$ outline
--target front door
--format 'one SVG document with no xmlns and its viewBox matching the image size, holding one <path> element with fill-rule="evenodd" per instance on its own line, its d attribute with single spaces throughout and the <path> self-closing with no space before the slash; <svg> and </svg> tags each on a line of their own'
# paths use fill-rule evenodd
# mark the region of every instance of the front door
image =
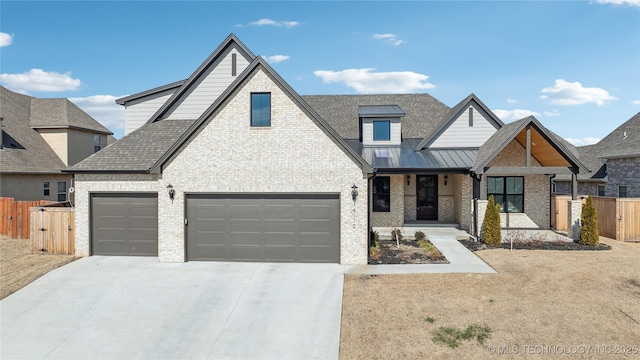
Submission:
<svg viewBox="0 0 640 360">
<path fill-rule="evenodd" d="M 438 206 L 437 202 L 438 198 L 438 192 L 437 188 L 438 180 L 438 175 L 417 175 L 417 179 L 416 183 L 417 189 L 417 220 L 437 220 L 438 216 L 437 212 Z"/>
</svg>

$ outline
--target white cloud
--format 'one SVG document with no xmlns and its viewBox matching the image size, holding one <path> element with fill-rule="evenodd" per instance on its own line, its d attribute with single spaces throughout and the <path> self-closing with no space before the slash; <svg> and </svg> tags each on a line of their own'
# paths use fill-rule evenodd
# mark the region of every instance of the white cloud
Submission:
<svg viewBox="0 0 640 360">
<path fill-rule="evenodd" d="M 123 96 L 101 95 L 94 95 L 86 97 L 69 98 L 69 100 L 79 107 L 107 128 L 115 132 L 116 129 L 123 129 L 125 124 L 125 112 L 124 107 L 115 103 L 116 99 Z"/>
<path fill-rule="evenodd" d="M 595 103 L 599 106 L 605 105 L 606 103 L 618 99 L 609 94 L 606 90 L 594 87 L 583 87 L 580 82 L 568 82 L 563 79 L 557 79 L 553 86 L 543 88 L 541 91 L 544 95 L 539 96 L 543 99 L 548 100 L 553 104 L 560 105 L 578 105 L 592 102 Z"/>
<path fill-rule="evenodd" d="M 429 76 L 413 72 L 406 71 L 402 72 L 374 72 L 374 68 L 363 68 L 361 69 L 350 69 L 339 71 L 332 71 L 320 70 L 313 72 L 316 76 L 322 78 L 324 83 L 344 83 L 345 85 L 354 89 L 359 93 L 407 93 L 422 89 L 430 89 L 436 86 L 427 81 Z"/>
<path fill-rule="evenodd" d="M 636 105 L 640 105 L 640 100 L 635 100 L 631 102 L 631 104 Z"/>
<path fill-rule="evenodd" d="M 518 103 L 518 100 L 514 99 L 510 97 L 508 97 L 507 100 L 508 103 L 513 104 Z"/>
<path fill-rule="evenodd" d="M 270 19 L 264 18 L 253 22 L 251 22 L 247 25 L 252 26 L 270 26 L 281 27 L 290 28 L 298 26 L 303 24 L 297 21 L 278 21 Z M 241 27 L 243 25 L 236 25 Z"/>
<path fill-rule="evenodd" d="M 55 72 L 47 72 L 40 69 L 32 69 L 27 72 L 16 74 L 10 74 L 4 73 L 0 74 L 0 81 L 8 87 L 15 91 L 24 93 L 30 91 L 53 92 L 76 90 L 81 86 L 81 81 L 71 77 L 71 72 L 67 72 L 62 74 Z"/>
<path fill-rule="evenodd" d="M 640 0 L 597 0 L 597 3 L 603 4 L 624 5 L 639 7 L 640 7 Z"/>
<path fill-rule="evenodd" d="M 530 110 L 521 109 L 507 110 L 497 109 L 492 111 L 501 119 L 504 120 L 518 120 L 532 115 L 535 116 L 540 116 L 540 113 L 535 112 Z"/>
<path fill-rule="evenodd" d="M 590 145 L 594 144 L 600 141 L 602 139 L 591 137 L 586 137 L 581 139 L 575 138 L 566 138 L 564 139 L 575 146 L 579 146 Z"/>
<path fill-rule="evenodd" d="M 554 109 L 550 111 L 546 111 L 545 110 L 544 115 L 550 117 L 556 117 L 561 115 L 557 109 Z"/>
<path fill-rule="evenodd" d="M 0 47 L 5 47 L 11 45 L 13 40 L 13 35 L 7 33 L 1 32 L 0 33 Z"/>
<path fill-rule="evenodd" d="M 395 34 L 392 34 L 386 33 L 384 34 L 375 34 L 371 37 L 376 40 L 380 40 L 384 42 L 392 45 L 397 46 L 405 42 L 403 40 L 399 40 Z"/>
<path fill-rule="evenodd" d="M 286 55 L 273 55 L 271 56 L 262 56 L 268 63 L 273 64 L 288 60 L 289 58 L 290 60 L 290 56 Z"/>
</svg>

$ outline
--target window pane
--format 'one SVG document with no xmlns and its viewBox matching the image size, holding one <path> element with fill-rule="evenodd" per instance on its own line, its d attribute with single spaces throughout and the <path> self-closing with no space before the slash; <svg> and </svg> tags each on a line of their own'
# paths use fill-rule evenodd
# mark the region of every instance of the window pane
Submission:
<svg viewBox="0 0 640 360">
<path fill-rule="evenodd" d="M 251 96 L 251 126 L 261 127 L 265 127 L 270 126 L 270 105 L 271 93 L 252 93 Z"/>
<path fill-rule="evenodd" d="M 618 193 L 620 198 L 626 198 L 627 196 L 627 186 L 619 186 L 618 189 Z"/>
<path fill-rule="evenodd" d="M 58 182 L 58 191 L 59 193 L 62 192 L 66 193 L 66 182 L 62 181 L 64 182 Z"/>
<path fill-rule="evenodd" d="M 523 194 L 523 178 L 519 177 L 508 177 L 506 178 L 507 190 L 507 194 Z"/>
<path fill-rule="evenodd" d="M 598 191 L 598 196 L 600 196 L 604 197 L 605 195 L 605 186 L 603 185 L 598 185 L 597 189 Z"/>
<path fill-rule="evenodd" d="M 493 194 L 502 194 L 504 190 L 504 178 L 500 177 L 489 177 L 488 180 L 488 195 Z"/>
<path fill-rule="evenodd" d="M 389 141 L 390 139 L 390 121 L 374 121 L 373 124 L 373 140 L 376 141 Z"/>
<path fill-rule="evenodd" d="M 500 212 L 504 212 L 505 207 L 504 206 L 504 196 L 502 195 L 494 195 L 494 202 L 501 205 L 501 209 Z"/>
<path fill-rule="evenodd" d="M 506 204 L 504 211 L 504 212 L 515 213 L 520 213 L 524 212 L 523 209 L 523 200 L 524 200 L 522 195 L 507 195 L 506 198 L 507 199 Z"/>
<path fill-rule="evenodd" d="M 50 182 L 47 181 L 43 183 L 43 195 L 45 196 L 49 196 L 50 194 Z"/>
</svg>

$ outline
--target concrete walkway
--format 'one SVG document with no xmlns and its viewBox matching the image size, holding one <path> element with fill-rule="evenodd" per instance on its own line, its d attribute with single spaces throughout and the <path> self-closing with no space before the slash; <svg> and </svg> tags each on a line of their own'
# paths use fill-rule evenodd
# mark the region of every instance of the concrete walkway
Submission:
<svg viewBox="0 0 640 360">
<path fill-rule="evenodd" d="M 445 257 L 449 262 L 449 264 L 400 264 L 351 266 L 345 266 L 345 274 L 406 274 L 429 273 L 496 273 L 496 271 L 456 240 L 460 237 L 461 230 L 450 228 L 435 228 L 423 230 L 429 240 Z"/>
</svg>

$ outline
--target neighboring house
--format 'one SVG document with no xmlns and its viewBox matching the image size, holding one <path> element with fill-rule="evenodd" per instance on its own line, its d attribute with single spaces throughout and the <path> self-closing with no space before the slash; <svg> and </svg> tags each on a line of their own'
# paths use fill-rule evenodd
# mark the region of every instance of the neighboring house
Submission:
<svg viewBox="0 0 640 360">
<path fill-rule="evenodd" d="M 578 174 L 578 194 L 585 195 L 612 197 L 640 197 L 640 111 L 596 144 L 576 148 L 579 154 L 580 160 L 593 171 L 587 173 Z M 571 186 L 570 179 L 565 176 L 559 176 L 554 180 L 555 186 L 555 193 L 562 194 L 571 193 Z"/>
<path fill-rule="evenodd" d="M 72 186 L 72 174 L 63 173 L 62 169 L 75 164 L 105 147 L 112 138 L 111 132 L 67 99 L 62 98 L 52 99 L 42 99 L 16 93 L 0 86 L 0 116 L 2 120 L 2 133 L 0 147 L 0 197 L 12 197 L 17 200 L 35 200 L 68 201 L 68 189 Z"/>
<path fill-rule="evenodd" d="M 188 79 L 130 96 L 117 101 L 126 106 L 129 134 L 103 151 L 69 168 L 76 178 L 76 251 L 78 255 L 157 255 L 161 261 L 218 260 L 235 261 L 338 262 L 344 264 L 367 264 L 368 238 L 372 227 L 397 227 L 409 222 L 454 223 L 475 234 L 482 221 L 487 195 L 494 195 L 503 206 L 506 227 L 550 228 L 550 178 L 555 174 L 588 172 L 566 143 L 531 117 L 505 125 L 473 93 L 451 109 L 428 94 L 299 96 L 263 59 L 252 54 L 234 35 L 230 35 Z M 148 116 L 144 126 L 139 121 Z"/>
</svg>

